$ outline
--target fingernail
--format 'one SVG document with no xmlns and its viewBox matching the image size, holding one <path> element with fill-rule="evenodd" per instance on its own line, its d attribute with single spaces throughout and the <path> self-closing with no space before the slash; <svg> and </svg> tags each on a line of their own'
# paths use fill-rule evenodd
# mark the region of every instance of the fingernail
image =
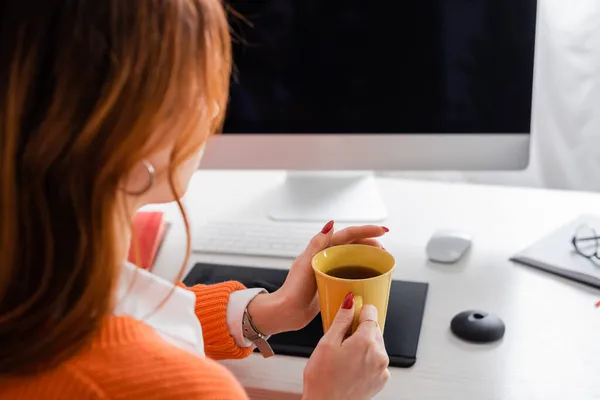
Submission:
<svg viewBox="0 0 600 400">
<path fill-rule="evenodd" d="M 389 232 L 389 229 L 387 227 L 383 226 L 382 227 L 385 232 Z"/>
<path fill-rule="evenodd" d="M 322 234 L 326 234 L 330 232 L 333 227 L 334 223 L 333 219 L 332 221 L 330 221 L 322 228 L 321 232 Z"/>
<path fill-rule="evenodd" d="M 353 307 L 354 303 L 354 296 L 353 292 L 349 292 L 344 299 L 342 306 L 343 309 L 350 309 Z"/>
</svg>

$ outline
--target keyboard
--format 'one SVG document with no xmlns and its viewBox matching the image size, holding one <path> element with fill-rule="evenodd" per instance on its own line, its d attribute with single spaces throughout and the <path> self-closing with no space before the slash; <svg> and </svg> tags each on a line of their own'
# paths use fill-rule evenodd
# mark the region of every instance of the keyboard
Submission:
<svg viewBox="0 0 600 400">
<path fill-rule="evenodd" d="M 322 229 L 323 224 L 302 223 L 252 222 L 226 221 L 221 220 L 217 221 L 206 221 L 194 225 L 192 237 L 192 251 L 203 253 L 262 256 L 271 257 L 294 258 L 303 252 L 311 238 Z"/>
</svg>

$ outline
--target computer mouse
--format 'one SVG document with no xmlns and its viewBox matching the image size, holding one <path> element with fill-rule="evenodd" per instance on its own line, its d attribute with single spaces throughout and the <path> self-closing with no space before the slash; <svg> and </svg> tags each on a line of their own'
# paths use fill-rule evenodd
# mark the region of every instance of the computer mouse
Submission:
<svg viewBox="0 0 600 400">
<path fill-rule="evenodd" d="M 434 262 L 445 263 L 454 263 L 461 259 L 471 246 L 472 240 L 470 236 L 464 233 L 453 231 L 438 231 L 430 238 L 426 246 L 426 252 L 428 259 Z"/>
<path fill-rule="evenodd" d="M 451 321 L 451 331 L 458 337 L 466 341 L 478 343 L 489 343 L 494 342 L 502 338 L 505 332 L 505 323 L 497 316 L 483 311 L 473 310 L 458 313 Z"/>
</svg>

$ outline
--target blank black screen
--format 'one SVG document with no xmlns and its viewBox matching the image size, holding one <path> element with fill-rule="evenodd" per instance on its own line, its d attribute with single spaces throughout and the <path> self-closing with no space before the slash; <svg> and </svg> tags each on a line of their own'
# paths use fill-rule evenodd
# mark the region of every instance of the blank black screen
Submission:
<svg viewBox="0 0 600 400">
<path fill-rule="evenodd" d="M 228 3 L 237 12 L 229 14 L 234 38 L 234 71 L 224 133 L 416 133 L 529 133 L 531 108 L 536 14 L 536 0 L 404 0 L 400 1 L 314 0 L 235 0 Z"/>
</svg>

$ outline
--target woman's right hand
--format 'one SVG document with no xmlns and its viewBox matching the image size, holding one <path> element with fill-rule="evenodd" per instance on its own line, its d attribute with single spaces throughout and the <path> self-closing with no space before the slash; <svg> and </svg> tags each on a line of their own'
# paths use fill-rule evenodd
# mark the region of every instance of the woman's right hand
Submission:
<svg viewBox="0 0 600 400">
<path fill-rule="evenodd" d="M 371 398 L 383 389 L 390 376 L 388 368 L 389 360 L 385 347 L 381 331 L 377 323 L 377 309 L 371 305 L 364 305 L 360 315 L 358 328 L 350 337 L 346 337 L 351 327 L 354 313 L 354 294 L 349 293 L 338 312 L 330 328 L 320 341 L 309 360 L 304 372 L 304 385 L 303 400 L 366 400 Z"/>
</svg>

